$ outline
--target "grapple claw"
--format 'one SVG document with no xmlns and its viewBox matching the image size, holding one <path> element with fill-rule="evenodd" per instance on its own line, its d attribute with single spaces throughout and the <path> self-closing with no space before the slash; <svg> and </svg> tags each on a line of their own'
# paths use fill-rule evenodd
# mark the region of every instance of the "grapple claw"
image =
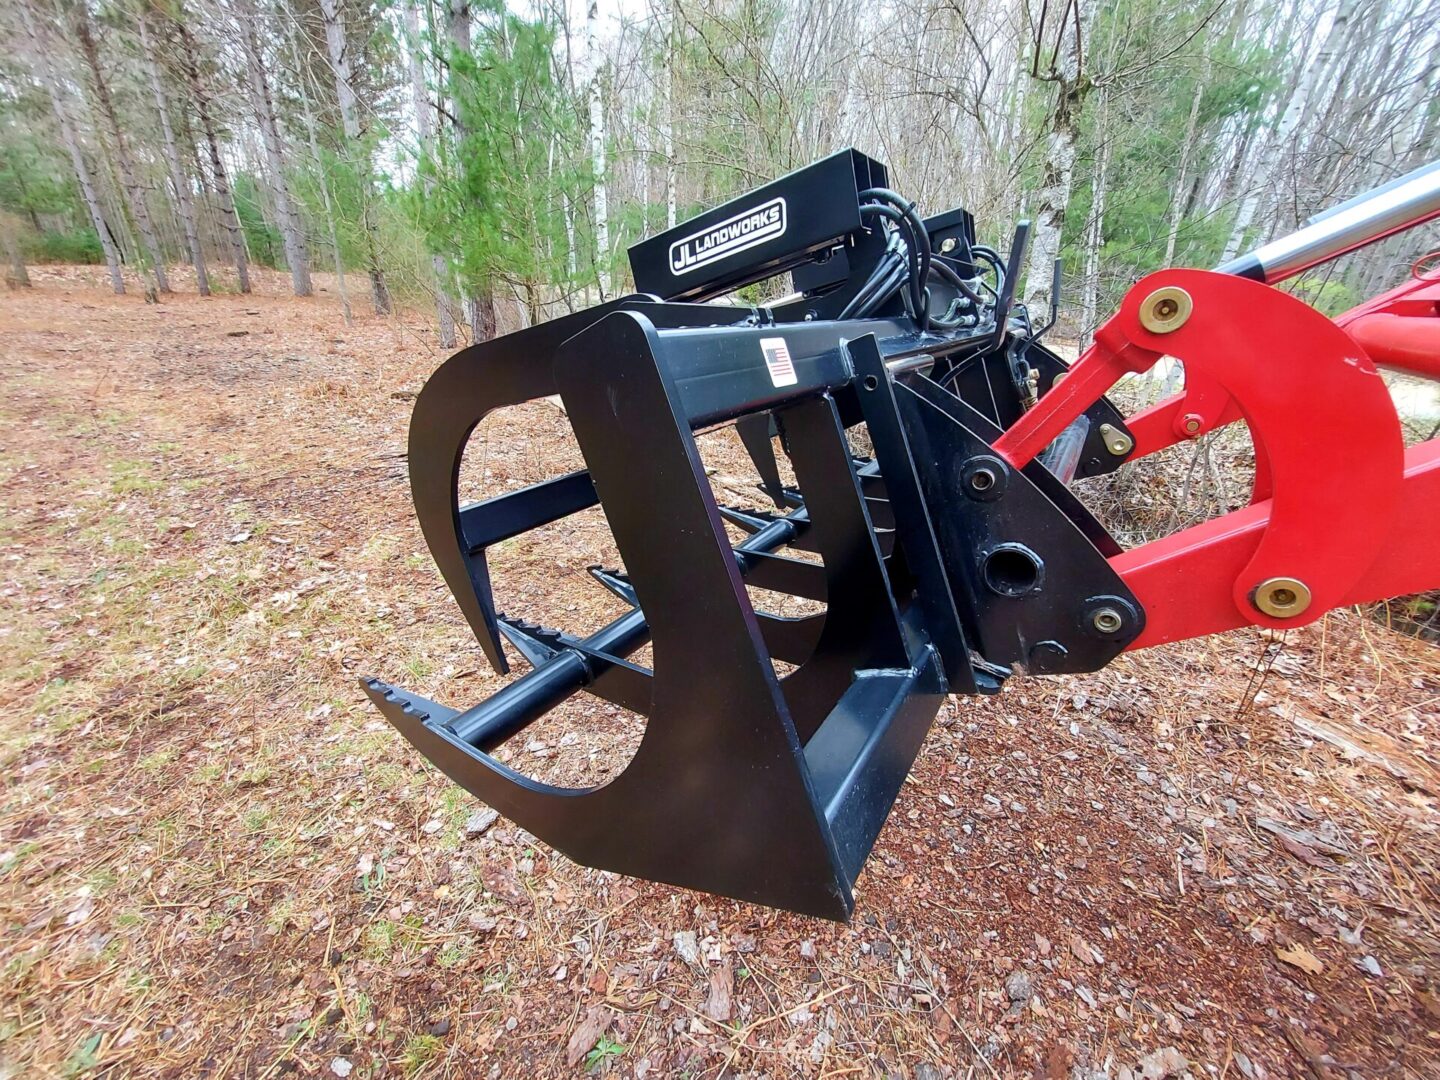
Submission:
<svg viewBox="0 0 1440 1080">
<path fill-rule="evenodd" d="M 850 917 L 856 880 L 945 695 L 997 692 L 1013 673 L 1093 672 L 1130 647 L 1241 624 L 1284 625 L 1284 618 L 1256 614 L 1250 574 L 1280 581 L 1291 559 L 1327 604 L 1428 580 L 1440 518 L 1440 452 L 1432 442 L 1402 455 L 1392 409 L 1361 350 L 1323 316 L 1263 286 L 1201 271 L 1163 271 L 1140 287 L 1182 289 L 1196 301 L 1191 323 L 1163 340 L 1136 315 L 1146 298 L 1134 291 L 1073 370 L 1039 344 L 1024 313 L 1010 314 L 1026 228 L 1022 224 L 993 289 L 975 282 L 973 221 L 962 210 L 926 220 L 888 188 L 883 165 L 847 150 L 632 248 L 637 294 L 470 347 L 447 359 L 419 394 L 409 436 L 416 513 L 432 554 L 487 658 L 503 674 L 507 640 L 533 668 L 475 706 L 455 710 L 370 678 L 364 690 L 401 735 L 459 784 L 577 862 L 831 919 Z M 1176 418 L 1172 405 L 1140 420 L 1141 445 L 1104 393 L 1119 374 L 1151 363 L 1163 348 L 1193 364 L 1215 423 L 1244 416 L 1275 484 L 1274 497 L 1152 545 L 1125 552 L 1068 487 L 1163 443 Z M 587 572 L 630 609 L 588 636 L 496 613 L 486 550 L 600 504 L 624 570 L 591 565 Z M 496 750 L 578 691 L 645 717 L 645 733 L 629 764 L 605 785 L 569 789 L 535 781 L 494 757 Z M 470 505 L 459 504 L 456 479 L 467 438 L 491 410 L 559 396 L 587 467 Z M 701 460 L 695 432 L 733 422 L 774 510 L 719 505 Z M 788 270 L 800 296 L 767 309 L 704 302 Z M 1347 526 L 1311 545 L 1296 542 L 1306 505 Z M 1295 421 L 1295 373 L 1303 365 L 1327 397 Z M 1334 491 L 1301 481 L 1317 458 L 1363 489 Z M 1268 321 L 1259 353 L 1234 326 L 1234 311 Z M 1427 541 L 1394 534 L 1400 509 Z M 775 450 L 777 434 L 796 482 L 784 483 Z M 1396 351 L 1409 364 L 1417 335 L 1409 327 Z M 1343 429 L 1358 411 L 1366 422 L 1364 438 Z M 1384 333 L 1391 322 L 1366 317 L 1366 334 Z M 649 644 L 652 667 L 631 662 Z"/>
</svg>

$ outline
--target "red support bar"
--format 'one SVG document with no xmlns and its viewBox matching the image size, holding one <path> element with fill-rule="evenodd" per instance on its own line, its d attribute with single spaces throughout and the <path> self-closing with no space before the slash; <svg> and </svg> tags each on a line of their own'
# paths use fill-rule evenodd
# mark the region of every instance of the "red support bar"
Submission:
<svg viewBox="0 0 1440 1080">
<path fill-rule="evenodd" d="M 1110 560 L 1147 611 L 1146 630 L 1129 648 L 1137 649 L 1233 629 L 1256 621 L 1240 611 L 1232 601 L 1228 587 L 1251 560 L 1269 521 L 1273 500 L 1266 500 L 1163 539 L 1128 551 Z M 1400 505 L 1373 565 L 1344 592 L 1342 604 L 1359 604 L 1440 587 L 1440 440 L 1432 440 L 1407 450 Z"/>
<path fill-rule="evenodd" d="M 1435 452 L 1425 449 L 1407 465 L 1394 405 L 1373 363 L 1343 329 L 1293 297 L 1253 281 L 1205 271 L 1169 269 L 1139 281 L 1066 378 L 995 442 L 994 449 L 1016 467 L 1029 461 L 1075 417 L 1127 371 L 1145 371 L 1162 353 L 1182 360 L 1195 404 L 1163 403 L 1140 417 L 1138 446 L 1147 451 L 1169 444 L 1195 427 L 1205 431 L 1237 417 L 1246 421 L 1256 447 L 1258 495 L 1272 494 L 1247 508 L 1125 553 L 1112 560 L 1146 608 L 1149 626 L 1135 647 L 1207 634 L 1248 623 L 1280 628 L 1307 623 L 1390 580 L 1413 590 L 1440 583 L 1440 566 L 1415 543 L 1394 535 L 1411 527 L 1396 520 L 1437 514 Z M 1283 611 L 1263 601 L 1283 582 L 1283 595 L 1303 597 L 1294 611 Z"/>
</svg>

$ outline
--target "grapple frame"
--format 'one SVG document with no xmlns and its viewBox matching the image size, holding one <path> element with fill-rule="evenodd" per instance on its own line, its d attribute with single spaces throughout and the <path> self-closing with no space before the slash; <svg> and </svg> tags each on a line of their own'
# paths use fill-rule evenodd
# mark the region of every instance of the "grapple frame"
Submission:
<svg viewBox="0 0 1440 1080">
<path fill-rule="evenodd" d="M 1125 649 L 1242 625 L 1298 625 L 1333 605 L 1429 587 L 1437 576 L 1418 521 L 1440 525 L 1440 454 L 1431 443 L 1405 457 L 1393 407 L 1371 363 L 1342 329 L 1294 299 L 1235 273 L 1166 270 L 1139 283 L 1072 370 L 1044 347 L 1012 300 L 1026 235 L 1021 226 L 992 304 L 973 296 L 974 228 L 962 210 L 922 223 L 933 249 L 954 253 L 920 310 L 897 289 L 863 304 L 888 250 L 867 195 L 885 188 L 883 166 L 848 150 L 636 247 L 631 261 L 644 292 L 469 348 L 444 363 L 418 396 L 409 441 L 416 513 L 432 554 L 492 666 L 506 672 L 505 639 L 533 669 L 476 707 L 457 711 L 372 679 L 367 692 L 400 733 L 454 780 L 541 839 L 582 863 L 822 917 L 849 917 L 854 883 L 945 695 L 995 692 L 1015 669 L 1037 674 L 1098 670 Z M 1247 510 L 1125 552 L 1071 492 L 1068 482 L 1243 417 L 1256 440 L 1257 498 Z M 626 569 L 594 574 L 632 610 L 585 639 L 496 613 L 485 549 L 599 502 Z M 495 759 L 493 750 L 580 689 L 649 717 L 631 764 L 609 784 L 576 790 L 539 783 Z M 465 507 L 457 496 L 461 457 L 472 430 L 492 410 L 557 395 L 563 403 L 588 468 Z M 720 506 L 701 462 L 694 432 L 735 421 L 775 511 Z M 1164 353 L 1186 363 L 1186 394 L 1126 423 L 1102 394 L 1121 374 L 1151 366 Z M 788 269 L 801 293 L 768 309 L 699 302 Z M 824 602 L 824 612 L 791 619 L 756 608 L 747 585 Z M 1298 610 L 1271 615 L 1278 582 L 1297 583 L 1309 598 Z M 1156 323 L 1156 297 L 1181 296 L 1189 306 L 1178 326 Z M 779 435 L 797 483 L 781 484 L 771 434 Z M 864 423 L 874 458 L 857 458 L 847 432 Z M 1305 370 L 1305 415 L 1295 420 L 1293 374 Z M 1345 531 L 1316 542 L 1315 522 L 1334 521 Z M 653 669 L 626 659 L 649 640 Z M 749 534 L 735 544 L 726 523 Z"/>
</svg>

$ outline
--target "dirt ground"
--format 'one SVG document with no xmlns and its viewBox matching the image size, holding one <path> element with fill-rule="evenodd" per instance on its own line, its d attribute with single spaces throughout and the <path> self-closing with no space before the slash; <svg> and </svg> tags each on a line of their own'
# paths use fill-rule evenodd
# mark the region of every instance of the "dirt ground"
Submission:
<svg viewBox="0 0 1440 1080">
<path fill-rule="evenodd" d="M 0 778 L 0 1076 L 421 1076 L 826 1077 L 1415 1077 L 1440 1075 L 1436 796 L 1440 793 L 1440 651 L 1345 611 L 1282 639 L 1250 630 L 1128 657 L 1093 677 L 1016 680 L 998 697 L 944 708 L 859 882 L 854 924 L 832 925 L 577 867 L 482 808 L 411 751 L 365 700 L 356 677 L 371 674 L 462 707 L 498 687 L 428 556 L 410 510 L 403 446 L 413 393 L 441 357 L 421 319 L 342 321 L 333 291 L 296 301 L 268 274 L 254 296 L 113 297 L 90 269 L 36 269 L 34 289 L 0 294 Z M 606 553 L 604 524 L 593 517 L 498 555 L 501 608 L 584 630 L 619 612 L 583 574 Z M 526 735 L 514 766 L 574 780 L 613 774 L 641 731 L 638 719 L 582 698 Z M 488 422 L 466 464 L 476 488 L 505 490 L 566 466 L 563 415 L 542 403 Z"/>
</svg>

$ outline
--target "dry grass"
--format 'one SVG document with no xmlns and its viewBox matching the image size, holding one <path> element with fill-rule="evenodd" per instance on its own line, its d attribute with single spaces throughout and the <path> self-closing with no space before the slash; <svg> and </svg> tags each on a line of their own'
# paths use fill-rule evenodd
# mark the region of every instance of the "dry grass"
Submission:
<svg viewBox="0 0 1440 1080">
<path fill-rule="evenodd" d="M 1017 681 L 1001 697 L 946 706 L 861 880 L 855 925 L 835 926 L 581 869 L 502 821 L 476 839 L 464 831 L 475 805 L 414 756 L 366 704 L 354 678 L 371 673 L 465 705 L 497 687 L 431 564 L 411 515 L 401 453 L 411 392 L 439 360 L 420 324 L 363 319 L 345 329 L 330 296 L 293 301 L 269 275 L 258 297 L 175 298 L 157 307 L 103 293 L 93 273 L 37 270 L 37 289 L 0 298 L 4 435 L 0 439 L 0 695 L 7 707 L 0 731 L 0 1074 L 194 1076 L 385 1075 L 862 1076 L 1118 1075 L 1164 1047 L 1177 1047 L 1196 1076 L 1431 1076 L 1438 1066 L 1436 752 L 1440 731 L 1440 659 L 1434 649 L 1345 611 L 1281 640 L 1249 631 L 1133 656 L 1092 677 Z M 583 574 L 609 541 L 596 520 L 497 558 L 502 605 L 576 627 L 614 611 Z M 543 405 L 492 419 L 466 467 L 478 491 L 540 478 L 565 454 L 563 417 Z M 516 763 L 570 777 L 605 773 L 638 737 L 637 720 L 577 699 Z M 1005 980 L 1025 972 L 1034 997 L 1012 1004 Z M 686 961 L 674 937 L 694 933 L 701 959 Z"/>
</svg>

